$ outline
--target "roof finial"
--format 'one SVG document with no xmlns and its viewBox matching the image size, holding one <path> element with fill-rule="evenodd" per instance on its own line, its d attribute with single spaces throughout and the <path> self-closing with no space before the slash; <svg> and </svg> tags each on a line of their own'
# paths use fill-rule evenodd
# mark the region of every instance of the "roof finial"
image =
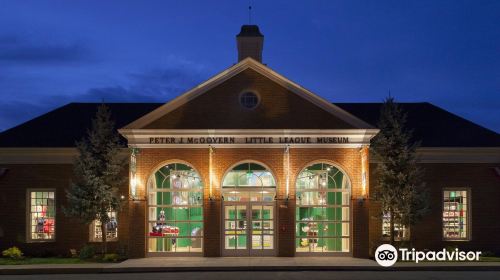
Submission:
<svg viewBox="0 0 500 280">
<path fill-rule="evenodd" d="M 249 24 L 250 26 L 251 23 L 251 13 L 252 7 L 250 4 L 248 7 Z"/>
</svg>

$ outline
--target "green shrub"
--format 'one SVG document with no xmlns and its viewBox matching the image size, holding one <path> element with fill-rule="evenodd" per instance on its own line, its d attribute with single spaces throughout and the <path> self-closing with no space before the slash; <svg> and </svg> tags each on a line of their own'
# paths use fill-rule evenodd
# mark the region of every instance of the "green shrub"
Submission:
<svg viewBox="0 0 500 280">
<path fill-rule="evenodd" d="M 105 254 L 103 258 L 101 259 L 105 262 L 117 262 L 119 260 L 119 256 L 120 255 L 112 253 L 114 254 Z"/>
<path fill-rule="evenodd" d="M 79 258 L 83 260 L 88 259 L 89 259 L 93 258 L 95 254 L 95 250 L 94 246 L 90 245 L 84 245 L 80 251 Z"/>
<path fill-rule="evenodd" d="M 14 246 L 14 247 L 9 248 L 3 251 L 2 254 L 3 256 L 11 259 L 18 260 L 23 258 L 23 254 L 20 249 Z"/>
</svg>

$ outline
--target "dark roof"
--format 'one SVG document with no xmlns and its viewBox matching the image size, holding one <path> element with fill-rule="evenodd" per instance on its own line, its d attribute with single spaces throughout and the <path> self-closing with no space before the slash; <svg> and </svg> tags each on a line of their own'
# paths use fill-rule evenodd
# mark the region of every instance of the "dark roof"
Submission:
<svg viewBox="0 0 500 280">
<path fill-rule="evenodd" d="M 407 113 L 407 128 L 413 131 L 414 140 L 421 141 L 421 146 L 426 147 L 500 147 L 500 134 L 485 128 L 472 122 L 427 102 L 420 103 L 399 103 L 404 111 Z M 377 126 L 382 103 L 334 103 L 338 106 L 374 126 Z"/>
<path fill-rule="evenodd" d="M 258 26 L 256 25 L 242 25 L 240 33 L 236 36 L 239 37 L 264 37 L 261 33 Z"/>
<path fill-rule="evenodd" d="M 0 133 L 0 147 L 71 147 L 75 146 L 75 142 L 81 139 L 85 136 L 88 129 L 100 103 L 70 103 L 45 114 L 12 128 Z M 112 118 L 115 122 L 115 127 L 120 128 L 148 113 L 163 104 L 161 103 L 107 103 L 112 115 Z M 121 139 L 125 143 L 126 139 Z"/>
<path fill-rule="evenodd" d="M 0 133 L 0 147 L 73 147 L 76 141 L 83 138 L 100 103 L 70 103 L 15 127 Z M 420 140 L 423 147 L 500 147 L 500 134 L 482 127 L 429 103 L 400 103 L 403 109 L 408 115 L 408 127 L 413 130 L 415 140 Z M 118 128 L 126 125 L 158 107 L 164 103 L 107 103 Z M 336 105 L 376 127 L 380 110 L 381 103 L 335 103 Z"/>
</svg>

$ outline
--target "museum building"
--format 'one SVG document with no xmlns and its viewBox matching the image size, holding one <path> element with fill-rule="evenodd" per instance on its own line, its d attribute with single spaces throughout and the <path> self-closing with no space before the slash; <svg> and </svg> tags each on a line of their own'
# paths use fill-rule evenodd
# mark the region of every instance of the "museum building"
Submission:
<svg viewBox="0 0 500 280">
<path fill-rule="evenodd" d="M 376 129 L 381 103 L 331 103 L 281 75 L 261 62 L 264 38 L 256 25 L 244 25 L 237 37 L 238 62 L 209 79 L 165 104 L 149 103 L 108 103 L 123 143 L 123 159 L 128 162 L 128 181 L 119 189 L 125 204 L 121 212 L 111 212 L 106 234 L 114 250 L 125 250 L 130 257 L 170 256 L 273 256 L 328 255 L 369 257 L 375 247 L 388 239 L 389 216 L 380 214 L 380 205 L 372 199 L 370 187 L 376 180 L 374 170 L 378 160 L 370 156 L 370 140 L 380 131 Z M 410 229 L 396 224 L 397 240 L 410 242 L 417 249 L 440 249 L 450 246 L 500 253 L 500 223 L 497 215 L 500 211 L 500 135 L 431 104 L 426 102 L 399 104 L 408 115 L 408 126 L 414 133 L 414 140 L 422 143 L 417 154 L 424 171 L 424 180 L 429 190 L 430 213 Z M 73 176 L 73 161 L 78 155 L 74 143 L 84 137 L 99 103 L 71 103 L 0 133 L 0 250 L 16 245 L 28 254 L 66 254 L 89 243 L 99 244 L 102 234 L 99 222 L 86 225 L 65 216 L 62 209 L 67 204 L 66 193 Z"/>
</svg>

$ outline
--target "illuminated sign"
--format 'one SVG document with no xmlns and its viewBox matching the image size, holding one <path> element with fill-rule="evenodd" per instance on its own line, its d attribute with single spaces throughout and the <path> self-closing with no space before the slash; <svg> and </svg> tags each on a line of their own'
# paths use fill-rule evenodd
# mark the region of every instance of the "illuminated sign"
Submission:
<svg viewBox="0 0 500 280">
<path fill-rule="evenodd" d="M 349 137 L 149 137 L 149 144 L 345 144 L 350 143 Z"/>
</svg>

